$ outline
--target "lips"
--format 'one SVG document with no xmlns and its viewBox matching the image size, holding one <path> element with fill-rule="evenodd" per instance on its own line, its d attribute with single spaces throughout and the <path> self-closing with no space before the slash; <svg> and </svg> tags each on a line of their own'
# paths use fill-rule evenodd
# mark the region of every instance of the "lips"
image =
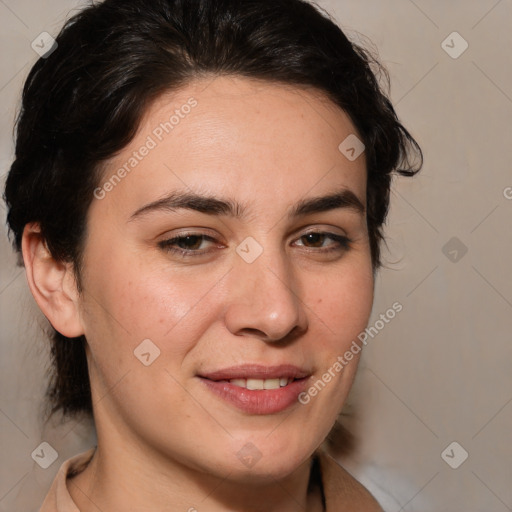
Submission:
<svg viewBox="0 0 512 512">
<path fill-rule="evenodd" d="M 198 376 L 210 391 L 227 403 L 249 414 L 271 414 L 279 412 L 297 403 L 299 394 L 305 389 L 307 379 L 311 373 L 296 366 L 287 364 L 272 366 L 266 366 L 255 364 L 249 364 L 208 372 L 204 372 Z"/>
<path fill-rule="evenodd" d="M 199 376 L 214 381 L 238 379 L 279 379 L 283 378 L 292 379 L 300 379 L 308 376 L 309 372 L 293 365 L 287 364 L 272 366 L 267 366 L 256 364 L 247 364 L 209 372 L 202 372 Z"/>
</svg>

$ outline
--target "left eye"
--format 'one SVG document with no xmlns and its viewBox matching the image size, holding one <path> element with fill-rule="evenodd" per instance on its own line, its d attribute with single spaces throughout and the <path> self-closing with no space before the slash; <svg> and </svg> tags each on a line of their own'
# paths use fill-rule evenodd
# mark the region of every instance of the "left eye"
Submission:
<svg viewBox="0 0 512 512">
<path fill-rule="evenodd" d="M 302 246 L 310 248 L 323 248 L 328 247 L 328 250 L 332 250 L 341 249 L 345 250 L 349 248 L 350 240 L 345 236 L 332 233 L 318 232 L 311 232 L 301 236 L 298 240 L 302 242 Z M 326 247 L 325 242 L 329 240 L 336 242 L 335 244 L 329 243 Z"/>
</svg>

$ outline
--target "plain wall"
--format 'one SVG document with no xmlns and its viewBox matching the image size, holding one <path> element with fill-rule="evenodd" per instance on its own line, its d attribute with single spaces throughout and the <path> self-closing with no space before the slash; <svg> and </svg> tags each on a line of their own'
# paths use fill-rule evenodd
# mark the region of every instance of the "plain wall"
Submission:
<svg viewBox="0 0 512 512">
<path fill-rule="evenodd" d="M 417 139 L 425 152 L 425 165 L 418 177 L 394 180 L 383 268 L 378 275 L 371 325 L 396 301 L 404 309 L 369 339 L 348 408 L 353 417 L 348 424 L 357 438 L 356 450 L 341 459 L 383 502 L 387 511 L 484 512 L 512 510 L 512 274 L 509 267 L 512 260 L 512 2 L 508 0 L 414 0 L 326 0 L 321 2 L 353 40 L 364 42 L 363 33 L 377 46 L 380 58 L 391 74 L 391 97 L 401 120 Z M 0 405 L 0 511 L 36 511 L 63 460 L 95 443 L 91 425 L 83 422 L 43 425 L 40 417 L 48 355 L 43 330 L 46 326 L 29 293 L 23 270 L 16 266 L 3 221 L 0 242 L 0 355 L 2 395 Z M 43 31 L 56 35 L 68 12 L 81 4 L 70 0 L 39 1 L 7 0 L 0 2 L 1 69 L 0 74 L 0 172 L 4 180 L 13 155 L 13 123 L 23 81 L 37 57 L 30 44 Z M 30 454 L 44 440 L 56 449 L 60 457 L 46 471 L 35 464 Z M 468 459 L 455 470 L 440 455 L 454 441 L 459 444 L 444 457 L 454 465 L 465 449 Z M 453 59 L 463 42 L 454 31 L 468 42 L 468 50 Z"/>
</svg>

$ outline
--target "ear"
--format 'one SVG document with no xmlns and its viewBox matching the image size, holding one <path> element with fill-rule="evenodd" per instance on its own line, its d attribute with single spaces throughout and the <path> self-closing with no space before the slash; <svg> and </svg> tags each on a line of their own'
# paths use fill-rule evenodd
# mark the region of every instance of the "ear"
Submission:
<svg viewBox="0 0 512 512">
<path fill-rule="evenodd" d="M 39 224 L 35 223 L 30 223 L 25 226 L 22 238 L 22 251 L 29 287 L 40 309 L 55 329 L 63 335 L 70 338 L 84 334 L 79 311 L 79 295 L 71 263 L 58 261 L 53 258 L 42 236 Z"/>
</svg>

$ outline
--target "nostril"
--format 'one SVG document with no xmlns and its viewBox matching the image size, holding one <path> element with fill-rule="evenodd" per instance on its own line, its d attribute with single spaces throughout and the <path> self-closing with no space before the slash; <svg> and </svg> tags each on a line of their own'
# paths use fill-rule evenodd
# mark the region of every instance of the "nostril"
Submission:
<svg viewBox="0 0 512 512">
<path fill-rule="evenodd" d="M 250 328 L 244 328 L 240 330 L 240 334 L 242 334 L 260 338 L 267 338 L 267 335 L 262 331 L 258 329 Z"/>
</svg>

